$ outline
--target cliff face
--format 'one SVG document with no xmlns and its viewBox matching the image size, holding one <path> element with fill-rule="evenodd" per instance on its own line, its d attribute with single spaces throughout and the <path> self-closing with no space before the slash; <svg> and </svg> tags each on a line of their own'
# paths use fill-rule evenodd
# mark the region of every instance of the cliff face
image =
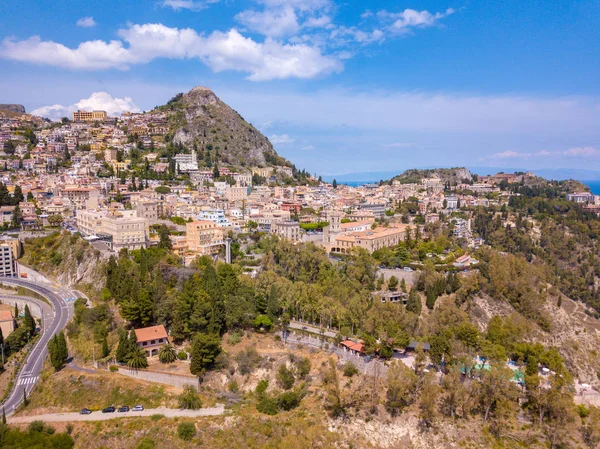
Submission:
<svg viewBox="0 0 600 449">
<path fill-rule="evenodd" d="M 217 155 L 219 163 L 237 166 L 249 166 L 290 165 L 287 161 L 277 154 L 269 140 L 235 111 L 216 96 L 210 89 L 203 87 L 195 87 L 190 92 L 176 97 L 167 105 L 173 112 L 171 119 L 171 125 L 173 133 L 173 142 L 191 149 L 195 146 L 198 151 L 211 151 L 213 155 Z"/>
</svg>

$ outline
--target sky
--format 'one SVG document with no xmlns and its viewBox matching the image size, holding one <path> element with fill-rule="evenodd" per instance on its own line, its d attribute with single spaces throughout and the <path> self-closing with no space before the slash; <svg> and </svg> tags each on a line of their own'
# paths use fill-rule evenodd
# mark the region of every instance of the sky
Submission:
<svg viewBox="0 0 600 449">
<path fill-rule="evenodd" d="M 600 3 L 596 0 L 462 1 L 304 0 L 89 0 L 85 2 L 58 0 L 1 0 L 0 7 L 0 103 L 21 103 L 31 112 L 57 120 L 76 109 L 104 109 L 111 115 L 150 109 L 195 86 L 207 86 L 269 138 L 278 152 L 299 166 L 319 175 L 396 170 L 427 166 L 459 166 L 600 169 Z"/>
</svg>

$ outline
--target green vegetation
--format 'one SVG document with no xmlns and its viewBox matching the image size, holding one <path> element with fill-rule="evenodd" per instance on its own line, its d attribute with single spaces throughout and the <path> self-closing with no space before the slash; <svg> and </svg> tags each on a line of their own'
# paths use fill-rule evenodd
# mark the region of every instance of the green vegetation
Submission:
<svg viewBox="0 0 600 449">
<path fill-rule="evenodd" d="M 56 449 L 70 449 L 74 447 L 74 441 L 67 433 L 56 433 L 54 428 L 46 425 L 41 421 L 33 421 L 26 431 L 6 426 L 5 424 L 0 425 L 0 447 L 8 449 L 28 448 L 29 449 L 41 449 L 45 448 Z"/>
</svg>

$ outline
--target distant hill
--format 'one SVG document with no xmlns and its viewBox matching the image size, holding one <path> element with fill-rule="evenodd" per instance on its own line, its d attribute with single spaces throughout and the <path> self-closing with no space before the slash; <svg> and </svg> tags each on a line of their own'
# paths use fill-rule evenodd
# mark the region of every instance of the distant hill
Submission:
<svg viewBox="0 0 600 449">
<path fill-rule="evenodd" d="M 419 169 L 410 169 L 393 178 L 393 180 L 397 180 L 403 183 L 418 183 L 423 178 L 438 178 L 442 180 L 442 182 L 449 182 L 452 184 L 471 182 L 473 178 L 469 170 L 463 167 L 456 167 L 452 168 Z"/>
<path fill-rule="evenodd" d="M 17 104 L 0 104 L 0 115 L 3 115 L 9 117 L 15 117 L 26 113 L 25 107 L 23 105 Z"/>
<path fill-rule="evenodd" d="M 209 89 L 205 87 L 195 87 L 187 93 L 178 94 L 165 105 L 156 109 L 172 111 L 169 118 L 170 132 L 174 144 L 181 144 L 189 149 L 206 150 L 217 152 L 219 163 L 236 166 L 268 166 L 281 165 L 292 166 L 290 162 L 279 156 L 268 139 L 238 113 L 222 101 Z"/>
</svg>

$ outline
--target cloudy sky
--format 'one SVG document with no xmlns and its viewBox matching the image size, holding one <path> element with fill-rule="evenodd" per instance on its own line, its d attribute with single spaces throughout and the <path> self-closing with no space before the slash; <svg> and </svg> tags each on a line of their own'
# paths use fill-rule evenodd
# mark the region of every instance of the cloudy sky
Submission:
<svg viewBox="0 0 600 449">
<path fill-rule="evenodd" d="M 92 2 L 41 0 L 24 9 L 22 0 L 3 0 L 0 6 L 0 103 L 19 103 L 41 115 L 56 119 L 76 109 L 105 109 L 111 114 L 149 109 L 194 86 L 203 85 L 211 89 L 270 138 L 278 151 L 301 167 L 324 174 L 399 170 L 415 166 L 450 165 L 538 168 L 600 168 L 600 2 L 588 0 L 495 1 L 271 0 L 144 0 Z"/>
</svg>

